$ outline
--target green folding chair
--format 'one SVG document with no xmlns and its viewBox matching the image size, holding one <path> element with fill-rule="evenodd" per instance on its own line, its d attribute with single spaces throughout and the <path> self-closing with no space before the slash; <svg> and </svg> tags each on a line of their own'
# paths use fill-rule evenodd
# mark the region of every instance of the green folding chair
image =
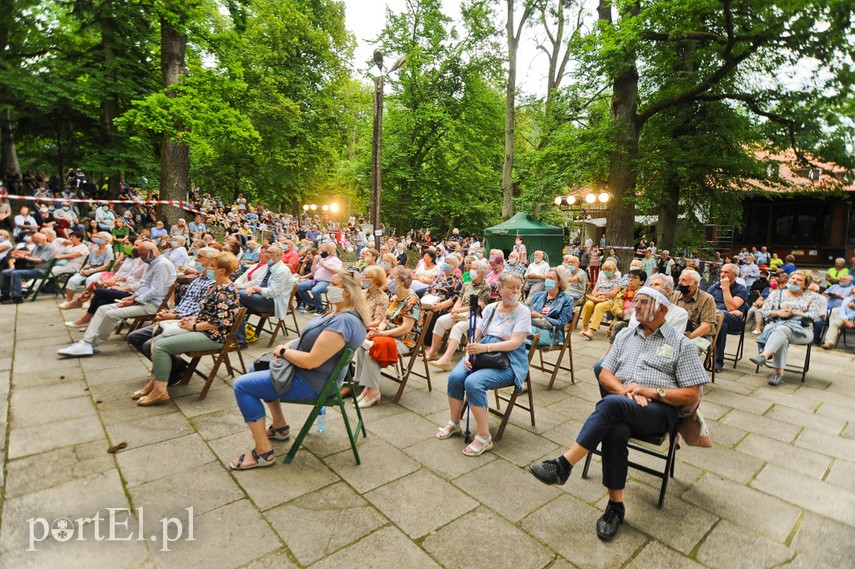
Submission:
<svg viewBox="0 0 855 569">
<path fill-rule="evenodd" d="M 318 416 L 322 407 L 339 406 L 357 465 L 361 465 L 357 444 L 360 429 L 364 438 L 368 436 L 359 407 L 356 403 L 356 390 L 354 386 L 350 365 L 354 352 L 350 349 L 345 349 L 317 399 L 313 401 L 301 400 L 281 399 L 283 403 L 307 405 L 313 405 L 312 410 L 284 460 L 285 464 L 290 464 Z M 358 420 L 354 430 L 351 427 L 345 407 L 345 403 L 336 379 L 344 368 L 348 368 L 342 385 L 350 387 L 351 395 L 356 411 Z"/>
<path fill-rule="evenodd" d="M 30 302 L 34 302 L 38 297 L 47 283 L 52 281 L 55 277 L 50 273 L 56 264 L 57 260 L 52 258 L 48 263 L 45 272 L 42 276 L 34 278 L 27 292 L 28 295 L 31 294 Z"/>
</svg>

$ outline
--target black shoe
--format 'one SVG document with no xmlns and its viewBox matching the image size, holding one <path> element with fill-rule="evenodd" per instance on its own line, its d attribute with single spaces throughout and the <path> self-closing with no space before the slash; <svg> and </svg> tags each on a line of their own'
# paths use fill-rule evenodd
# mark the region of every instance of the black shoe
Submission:
<svg viewBox="0 0 855 569">
<path fill-rule="evenodd" d="M 528 470 L 541 482 L 548 485 L 562 485 L 566 483 L 570 475 L 570 471 L 564 471 L 559 463 L 558 459 L 550 459 L 538 464 L 532 464 L 528 466 Z"/>
<path fill-rule="evenodd" d="M 718 373 L 722 372 L 724 365 L 723 363 L 716 363 L 715 366 L 715 372 Z"/>
<path fill-rule="evenodd" d="M 612 540 L 615 536 L 624 518 L 625 513 L 623 509 L 614 506 L 610 503 L 606 508 L 605 513 L 596 521 L 596 532 L 599 538 L 608 541 Z"/>
<path fill-rule="evenodd" d="M 167 384 L 168 386 L 172 386 L 176 385 L 180 383 L 183 377 L 187 367 L 186 362 L 184 365 L 174 366 L 170 373 Z"/>
<path fill-rule="evenodd" d="M 15 304 L 19 304 L 23 302 L 23 301 L 22 297 L 11 297 L 0 301 L 0 304 L 6 305 Z"/>
</svg>

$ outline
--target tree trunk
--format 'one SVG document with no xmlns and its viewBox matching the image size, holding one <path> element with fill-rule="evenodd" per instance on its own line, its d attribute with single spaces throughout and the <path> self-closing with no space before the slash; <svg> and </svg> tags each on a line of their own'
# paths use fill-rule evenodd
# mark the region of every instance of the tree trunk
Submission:
<svg viewBox="0 0 855 569">
<path fill-rule="evenodd" d="M 169 135 L 165 133 L 162 146 L 160 184 L 160 198 L 168 200 L 184 200 L 188 189 L 189 173 L 189 147 L 172 139 Z M 180 33 L 164 19 L 161 19 L 161 62 L 164 85 L 167 89 L 179 81 L 184 72 L 184 65 L 187 40 L 186 36 Z M 160 215 L 166 218 L 168 225 L 174 224 L 183 213 L 181 209 L 170 206 L 159 206 Z"/>
<path fill-rule="evenodd" d="M 506 88 L 505 144 L 504 153 L 504 160 L 502 174 L 502 219 L 509 219 L 514 213 L 514 206 L 513 199 L 514 195 L 513 176 L 515 117 L 515 99 L 517 55 L 518 39 L 515 34 L 514 25 L 514 0 L 507 0 L 507 21 L 506 25 L 508 54 L 508 78 Z"/>
<path fill-rule="evenodd" d="M 656 244 L 658 249 L 667 249 L 674 253 L 679 213 L 680 187 L 676 175 L 672 173 L 665 173 L 666 178 L 664 186 L 664 200 L 660 208 L 658 219 L 657 228 Z"/>
<path fill-rule="evenodd" d="M 613 91 L 611 103 L 611 119 L 614 126 L 617 139 L 615 148 L 610 157 L 608 186 L 614 200 L 607 214 L 606 240 L 609 246 L 630 248 L 617 250 L 623 266 L 628 266 L 633 255 L 631 249 L 634 245 L 635 211 L 634 195 L 636 181 L 635 164 L 638 154 L 639 133 L 637 112 L 638 104 L 638 73 L 635 60 L 635 54 L 631 52 L 626 67 L 616 73 L 613 83 Z M 607 15 L 611 23 L 610 9 L 606 0 L 601 0 L 598 11 L 601 16 Z M 637 13 L 639 4 L 634 4 L 629 9 Z"/>
<path fill-rule="evenodd" d="M 98 20 L 101 33 L 101 47 L 104 60 L 104 66 L 111 88 L 102 94 L 102 99 L 100 103 L 99 132 L 99 141 L 102 148 L 107 150 L 112 158 L 115 142 L 115 129 L 113 121 L 118 115 L 118 99 L 114 90 L 117 80 L 117 75 L 115 63 L 115 54 L 113 50 L 113 38 L 115 33 L 111 2 L 109 1 L 103 5 L 104 15 Z M 117 167 L 105 173 L 109 177 L 108 195 L 113 198 L 118 195 L 121 173 Z"/>
<path fill-rule="evenodd" d="M 11 115 L 8 108 L 0 113 L 0 169 L 0 176 L 4 176 L 9 166 L 13 166 L 16 172 L 21 173 L 20 166 L 17 155 L 12 130 Z M 7 52 L 10 30 L 15 24 L 15 16 L 16 11 L 15 0 L 0 0 L 0 69 L 11 69 L 13 64 L 8 60 L 9 56 Z M 13 102 L 6 99 L 7 91 L 4 91 L 4 95 L 0 100 L 0 104 L 13 105 Z"/>
<path fill-rule="evenodd" d="M 11 165 L 17 173 L 21 173 L 20 165 L 17 154 L 12 131 L 10 110 L 5 110 L 0 115 L 0 140 L 2 140 L 2 157 L 0 157 L 0 167 L 2 167 L 2 174 L 3 176 Z"/>
</svg>

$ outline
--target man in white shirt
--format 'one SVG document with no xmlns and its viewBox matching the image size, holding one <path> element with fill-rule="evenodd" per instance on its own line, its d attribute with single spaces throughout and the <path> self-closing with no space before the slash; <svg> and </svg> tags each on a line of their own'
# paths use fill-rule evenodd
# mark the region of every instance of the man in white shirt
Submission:
<svg viewBox="0 0 855 569">
<path fill-rule="evenodd" d="M 538 292 L 544 289 L 544 282 L 549 269 L 549 264 L 543 260 L 544 251 L 538 250 L 534 252 L 532 263 L 528 267 L 525 274 L 526 283 L 524 289 L 524 295 L 526 296 L 534 292 Z"/>
<path fill-rule="evenodd" d="M 34 217 L 31 215 L 28 207 L 25 206 L 20 208 L 20 213 L 14 217 L 14 225 L 13 236 L 17 239 L 22 231 L 38 231 L 39 227 Z"/>
<path fill-rule="evenodd" d="M 239 293 L 240 305 L 247 308 L 247 315 L 243 326 L 239 326 L 236 339 L 241 346 L 247 344 L 245 324 L 250 314 L 258 315 L 274 313 L 278 319 L 284 319 L 287 315 L 291 292 L 295 283 L 295 279 L 287 265 L 282 262 L 283 250 L 279 244 L 274 243 L 263 253 L 259 253 L 260 263 L 263 254 L 268 268 L 260 283 L 246 288 Z"/>
</svg>

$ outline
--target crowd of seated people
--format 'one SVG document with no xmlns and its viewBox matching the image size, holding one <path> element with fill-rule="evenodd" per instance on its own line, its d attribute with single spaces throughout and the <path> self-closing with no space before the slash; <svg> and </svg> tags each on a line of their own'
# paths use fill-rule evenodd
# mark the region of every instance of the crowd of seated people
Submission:
<svg viewBox="0 0 855 569">
<path fill-rule="evenodd" d="M 584 426 L 576 444 L 563 456 L 530 468 L 543 483 L 563 483 L 578 460 L 598 445 L 614 460 L 603 473 L 610 500 L 597 531 L 605 540 L 613 537 L 623 518 L 622 493 L 626 475 L 620 456 L 625 442 L 621 424 L 662 432 L 676 421 L 675 408 L 698 401 L 698 386 L 707 381 L 696 353 L 709 347 L 715 338 L 717 313 L 724 318 L 713 365 L 720 367 L 727 335 L 740 332 L 746 323 L 757 337 L 758 353 L 750 361 L 774 368 L 768 384 L 781 385 L 789 346 L 810 343 L 828 321 L 822 347 L 832 350 L 841 331 L 855 327 L 855 289 L 850 268 L 841 258 L 822 276 L 827 288 L 815 292 L 812 274 L 798 268 L 791 254 L 781 259 L 764 248 L 710 262 L 695 254 L 672 258 L 669 251 L 646 246 L 621 273 L 618 253 L 592 241 L 573 245 L 554 264 L 519 237 L 511 250 L 488 249 L 476 238 L 453 231 L 445 242 L 424 231 L 385 240 L 364 230 L 356 217 L 341 225 L 321 216 L 276 214 L 240 196 L 230 208 L 214 198 L 193 196 L 193 203 L 208 214 L 167 223 L 131 206 L 99 205 L 90 212 L 74 201 L 55 201 L 45 194 L 33 208 L 21 207 L 10 219 L 10 230 L 0 229 L 0 292 L 4 303 L 21 302 L 25 282 L 41 276 L 54 260 L 51 276 L 65 278 L 63 310 L 83 310 L 67 326 L 84 329 L 81 340 L 57 352 L 62 358 L 99 356 L 120 321 L 150 315 L 154 322 L 129 334 L 128 342 L 152 362 L 149 376 L 130 397 L 140 406 L 168 404 L 171 387 L 185 375 L 184 353 L 219 349 L 234 329 L 238 346 L 246 347 L 248 318 L 236 320 L 241 307 L 250 315 L 272 314 L 281 320 L 289 313 L 291 292 L 311 318 L 297 339 L 277 345 L 271 357 L 285 359 L 298 369 L 289 388 L 282 392 L 267 370 L 252 370 L 233 383 L 237 406 L 253 437 L 254 448 L 229 462 L 230 469 L 243 470 L 274 464 L 274 442 L 288 439 L 291 430 L 278 399 L 316 399 L 345 347 L 355 350 L 355 381 L 362 387 L 356 403 L 362 410 L 381 404 L 381 368 L 412 353 L 425 330 L 425 357 L 433 367 L 447 372 L 448 422 L 437 429 L 436 437 L 445 441 L 461 431 L 465 400 L 475 420 L 475 439 L 461 450 L 467 456 L 479 456 L 493 447 L 486 392 L 502 386 L 520 389 L 528 371 L 529 338 L 538 333 L 542 347 L 561 345 L 577 308 L 584 338 L 594 339 L 602 322 L 609 321 L 611 345 L 599 364 L 598 378 L 606 395 Z M 631 368 L 642 364 L 645 338 L 653 335 L 675 355 L 671 367 L 649 370 L 644 382 L 630 384 Z M 477 367 L 480 354 L 504 353 L 507 367 Z M 157 311 L 172 290 L 171 308 Z M 355 254 L 356 262 L 342 261 L 345 252 Z M 216 240 L 211 228 L 225 232 Z M 433 314 L 426 331 L 425 315 Z M 266 421 L 265 404 L 273 420 Z"/>
</svg>

